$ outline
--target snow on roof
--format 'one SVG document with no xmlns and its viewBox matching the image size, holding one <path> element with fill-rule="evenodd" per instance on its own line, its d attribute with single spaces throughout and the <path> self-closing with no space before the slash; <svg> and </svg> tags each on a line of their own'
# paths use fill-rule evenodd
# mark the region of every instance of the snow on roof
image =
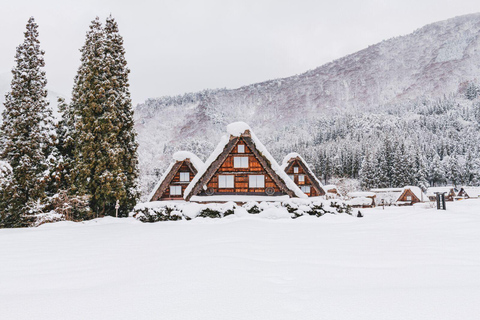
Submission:
<svg viewBox="0 0 480 320">
<path fill-rule="evenodd" d="M 236 137 L 240 137 L 246 130 L 252 131 L 249 125 L 244 122 L 235 122 L 228 125 L 227 126 L 227 132 L 231 135 Z"/>
<path fill-rule="evenodd" d="M 179 151 L 175 153 L 172 156 L 174 160 L 179 161 L 183 161 L 188 159 L 190 161 L 197 171 L 197 172 L 203 167 L 204 163 L 194 154 L 188 151 Z"/>
<path fill-rule="evenodd" d="M 372 198 L 364 197 L 357 197 L 347 201 L 347 204 L 354 206 L 369 206 L 373 204 L 373 200 Z"/>
<path fill-rule="evenodd" d="M 186 151 L 179 151 L 175 153 L 174 153 L 172 157 L 175 161 L 170 163 L 169 165 L 153 189 L 148 198 L 148 199 L 152 199 L 156 192 L 170 172 L 177 161 L 183 161 L 187 159 L 189 159 L 192 164 L 198 172 L 202 168 L 204 164 L 203 163 L 197 156 L 190 152 Z"/>
<path fill-rule="evenodd" d="M 403 192 L 403 188 L 375 188 L 377 189 L 372 189 L 369 191 L 376 193 L 380 193 L 397 192 Z"/>
<path fill-rule="evenodd" d="M 289 189 L 294 192 L 297 197 L 302 198 L 308 198 L 293 181 L 289 178 L 266 148 L 260 141 L 251 129 L 249 125 L 243 122 L 235 122 L 227 125 L 227 132 L 234 137 L 240 137 L 246 130 L 250 131 L 251 138 L 256 148 L 269 162 L 272 168 L 279 177 L 283 180 L 287 187 Z M 229 141 L 230 141 L 229 136 L 222 136 L 218 145 L 206 161 L 205 164 L 185 190 L 184 197 L 187 197 L 193 189 L 193 188 L 215 160 L 221 155 Z"/>
<path fill-rule="evenodd" d="M 462 189 L 464 190 L 469 197 L 474 198 L 480 197 L 480 188 L 476 187 L 463 187 Z"/>
<path fill-rule="evenodd" d="M 327 189 L 330 190 L 334 189 L 337 190 L 337 189 L 336 185 L 335 185 L 329 184 L 331 185 L 325 185 L 323 186 L 326 191 Z"/>
<path fill-rule="evenodd" d="M 374 197 L 376 196 L 374 192 L 350 192 L 346 195 L 351 198 L 364 197 Z"/>
<path fill-rule="evenodd" d="M 290 161 L 292 159 L 299 158 L 303 163 L 307 169 L 309 174 L 313 177 L 320 186 L 320 187 L 324 188 L 323 187 L 322 183 L 321 183 L 313 172 L 308 164 L 303 157 L 301 157 L 298 153 L 292 152 L 285 156 L 282 163 L 281 168 L 284 172 Z"/>
<path fill-rule="evenodd" d="M 448 187 L 431 187 L 426 190 L 426 194 L 428 197 L 433 196 L 435 196 L 435 192 L 441 192 L 450 193 L 453 188 L 454 190 L 454 187 L 450 187 L 446 186 Z"/>
<path fill-rule="evenodd" d="M 402 194 L 400 194 L 399 197 L 400 198 L 404 191 L 408 189 L 422 202 L 426 200 L 427 200 L 427 196 L 424 193 L 419 187 L 415 186 L 406 186 L 403 188 Z M 398 197 L 397 200 L 398 202 Z"/>
</svg>

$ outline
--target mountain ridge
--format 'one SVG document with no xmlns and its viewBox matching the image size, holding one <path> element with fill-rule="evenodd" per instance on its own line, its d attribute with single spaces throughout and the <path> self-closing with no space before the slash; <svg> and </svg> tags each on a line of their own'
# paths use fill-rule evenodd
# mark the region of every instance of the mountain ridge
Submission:
<svg viewBox="0 0 480 320">
<path fill-rule="evenodd" d="M 140 145 L 140 161 L 143 175 L 152 175 L 152 168 L 163 168 L 169 160 L 171 153 L 181 148 L 195 152 L 201 157 L 206 155 L 213 147 L 227 124 L 236 121 L 244 121 L 250 124 L 265 143 L 274 146 L 287 141 L 294 147 L 295 143 L 314 139 L 312 130 L 321 119 L 346 112 L 363 112 L 389 106 L 411 104 L 420 99 L 436 99 L 452 93 L 458 93 L 466 82 L 477 81 L 480 77 L 480 12 L 429 24 L 409 34 L 388 39 L 300 74 L 284 78 L 275 79 L 231 89 L 214 89 L 172 97 L 150 99 L 136 106 L 135 116 Z"/>
</svg>

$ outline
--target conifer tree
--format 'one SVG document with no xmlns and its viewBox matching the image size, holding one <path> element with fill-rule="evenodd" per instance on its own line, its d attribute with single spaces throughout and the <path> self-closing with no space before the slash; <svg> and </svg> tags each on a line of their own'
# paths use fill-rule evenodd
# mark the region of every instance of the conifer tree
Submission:
<svg viewBox="0 0 480 320">
<path fill-rule="evenodd" d="M 120 200 L 120 213 L 125 215 L 132 209 L 138 196 L 137 185 L 138 168 L 137 159 L 137 147 L 133 125 L 133 114 L 128 86 L 128 71 L 124 54 L 123 39 L 119 34 L 117 25 L 113 18 L 109 17 L 104 30 L 97 16 L 91 24 L 82 52 L 81 65 L 76 76 L 71 106 L 75 124 L 73 136 L 75 141 L 73 167 L 74 191 L 77 195 L 91 195 L 90 204 L 93 212 L 98 216 L 115 214 L 115 201 Z"/>
<path fill-rule="evenodd" d="M 44 65 L 44 53 L 40 48 L 37 26 L 32 16 L 27 23 L 24 42 L 17 47 L 15 59 L 16 65 L 12 71 L 13 77 L 11 84 L 11 90 L 6 96 L 5 107 L 1 129 L 3 136 L 0 158 L 6 160 L 12 168 L 12 172 L 9 184 L 5 189 L 1 200 L 3 215 L 9 217 L 6 227 L 16 227 L 27 226 L 31 224 L 38 209 L 46 198 L 45 188 L 48 182 L 49 157 L 52 150 L 54 136 L 52 115 L 47 98 L 46 81 L 45 73 L 42 69 Z"/>
<path fill-rule="evenodd" d="M 125 50 L 123 44 L 123 37 L 119 34 L 118 25 L 114 18 L 111 16 L 106 19 L 105 29 L 105 58 L 107 77 L 106 100 L 106 104 L 110 106 L 114 112 L 115 116 L 113 120 L 113 125 L 116 132 L 112 145 L 114 163 L 117 168 L 111 171 L 117 183 L 113 186 L 114 199 L 120 201 L 120 214 L 127 215 L 134 207 L 139 196 L 139 192 L 137 187 L 138 171 L 138 161 L 136 135 L 134 127 L 133 111 L 129 88 L 128 75 L 130 71 L 127 66 L 127 62 L 125 58 Z"/>
</svg>

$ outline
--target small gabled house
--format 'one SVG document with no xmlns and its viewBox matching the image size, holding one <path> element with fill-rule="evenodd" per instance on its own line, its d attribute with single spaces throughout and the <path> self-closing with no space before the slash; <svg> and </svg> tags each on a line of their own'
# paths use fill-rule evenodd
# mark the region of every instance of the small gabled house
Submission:
<svg viewBox="0 0 480 320">
<path fill-rule="evenodd" d="M 196 202 L 220 202 L 233 201 L 237 202 L 258 201 L 276 201 L 293 197 L 307 198 L 307 197 L 287 175 L 259 140 L 246 123 L 236 122 L 227 126 L 228 135 L 222 137 L 217 147 L 207 160 L 203 168 L 198 173 L 185 191 L 185 200 Z"/>
<path fill-rule="evenodd" d="M 403 188 L 377 188 L 369 190 L 374 193 L 375 193 L 376 197 L 376 204 L 380 206 L 385 205 L 389 206 L 395 204 L 395 203 L 403 191 Z"/>
<path fill-rule="evenodd" d="M 431 187 L 426 190 L 426 194 L 430 201 L 436 201 L 436 193 L 445 193 L 445 200 L 448 201 L 454 201 L 454 200 L 457 195 L 455 191 L 454 187 L 450 187 L 446 186 L 448 187 Z"/>
<path fill-rule="evenodd" d="M 306 195 L 310 197 L 324 196 L 326 194 L 323 188 L 321 182 L 317 178 L 304 159 L 297 153 L 289 153 L 284 159 L 282 163 L 282 168 L 287 174 Z"/>
<path fill-rule="evenodd" d="M 149 201 L 178 200 L 183 200 L 184 196 L 185 190 L 194 177 L 203 166 L 203 162 L 194 154 L 186 151 L 176 152 L 172 157 L 175 161 L 171 163 L 153 190 L 149 198 Z"/>
<path fill-rule="evenodd" d="M 348 192 L 347 197 L 351 200 L 348 200 L 348 204 L 349 204 L 353 207 L 368 208 L 375 207 L 376 203 L 375 201 L 376 195 L 375 193 L 366 191 L 368 192 Z"/>
<path fill-rule="evenodd" d="M 337 185 L 323 185 L 323 188 L 326 193 L 326 198 L 329 199 L 338 199 L 342 198 L 342 195 L 336 186 Z"/>
<path fill-rule="evenodd" d="M 400 206 L 403 205 L 412 205 L 416 203 L 428 201 L 428 198 L 420 188 L 415 186 L 407 186 L 405 187 L 404 187 L 402 192 L 398 198 L 396 202 L 396 204 Z"/>
<path fill-rule="evenodd" d="M 467 199 L 470 198 L 479 198 L 480 196 L 480 187 L 462 187 L 458 193 L 458 197 Z"/>
</svg>

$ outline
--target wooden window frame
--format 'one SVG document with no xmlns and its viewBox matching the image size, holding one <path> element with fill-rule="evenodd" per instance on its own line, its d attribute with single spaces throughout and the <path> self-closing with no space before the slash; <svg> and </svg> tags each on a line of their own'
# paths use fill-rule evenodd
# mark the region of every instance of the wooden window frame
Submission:
<svg viewBox="0 0 480 320">
<path fill-rule="evenodd" d="M 218 175 L 218 188 L 221 189 L 234 189 L 235 187 L 235 182 L 234 175 Z M 228 182 L 230 182 L 233 184 L 230 186 L 228 186 Z M 232 179 L 231 180 L 231 181 L 228 180 Z M 223 182 L 223 187 L 222 185 Z"/>
<path fill-rule="evenodd" d="M 245 153 L 245 146 L 246 145 L 241 144 L 237 145 L 237 153 Z"/>
<path fill-rule="evenodd" d="M 306 186 L 301 186 L 301 188 L 302 192 L 310 194 L 311 192 L 311 186 L 305 185 Z M 308 192 L 307 190 L 308 188 Z"/>
<path fill-rule="evenodd" d="M 299 173 L 299 167 L 298 166 L 295 166 L 293 167 L 294 173 Z"/>
<path fill-rule="evenodd" d="M 235 156 L 233 160 L 233 167 L 236 168 L 249 168 L 249 157 L 247 156 Z M 243 159 L 246 159 L 246 165 L 244 162 L 245 160 Z M 237 160 L 238 158 L 238 162 L 237 164 Z"/>
<path fill-rule="evenodd" d="M 174 185 L 170 185 L 170 195 L 173 196 L 181 196 L 182 194 L 182 187 L 180 186 Z M 178 189 L 180 190 L 178 194 Z M 172 191 L 177 190 L 174 192 Z"/>
<path fill-rule="evenodd" d="M 180 182 L 189 182 L 190 180 L 190 172 L 180 172 Z M 187 179 L 187 180 L 182 179 L 182 176 L 186 176 L 184 175 L 186 174 L 188 178 Z"/>
<path fill-rule="evenodd" d="M 257 189 L 261 189 L 265 188 L 265 175 L 249 175 L 249 188 Z M 263 185 L 259 186 L 258 182 L 260 177 L 262 178 L 260 179 Z M 252 185 L 252 183 L 254 180 L 254 185 Z"/>
</svg>

